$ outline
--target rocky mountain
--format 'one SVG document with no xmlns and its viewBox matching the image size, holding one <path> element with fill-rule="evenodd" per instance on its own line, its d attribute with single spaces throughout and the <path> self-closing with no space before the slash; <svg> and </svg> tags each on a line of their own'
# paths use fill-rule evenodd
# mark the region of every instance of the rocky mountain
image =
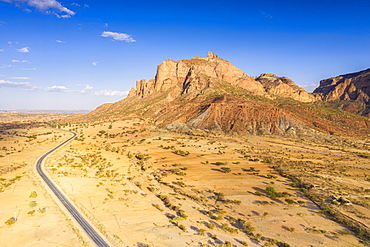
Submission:
<svg viewBox="0 0 370 247">
<path fill-rule="evenodd" d="M 316 100 L 315 97 L 296 85 L 293 81 L 286 77 L 281 77 L 271 74 L 264 74 L 257 78 L 251 77 L 227 61 L 220 58 L 212 52 L 208 52 L 208 57 L 194 57 L 189 60 L 181 60 L 177 62 L 170 59 L 165 61 L 158 66 L 155 78 L 148 81 L 142 80 L 136 82 L 136 89 L 131 89 L 128 97 L 139 96 L 143 98 L 156 92 L 164 92 L 170 89 L 176 91 L 178 95 L 188 94 L 193 95 L 202 94 L 206 88 L 213 87 L 216 82 L 222 82 L 245 89 L 251 94 L 272 98 L 281 97 L 288 97 L 303 102 L 312 102 Z"/>
<path fill-rule="evenodd" d="M 320 81 L 320 86 L 315 89 L 314 93 L 320 95 L 323 101 L 331 102 L 336 103 L 335 106 L 350 112 L 370 117 L 370 68 L 356 73 L 347 74 L 327 79 Z"/>
<path fill-rule="evenodd" d="M 132 88 L 127 98 L 113 104 L 107 104 L 82 117 L 68 118 L 64 121 L 84 122 L 103 121 L 112 121 L 127 118 L 139 118 L 144 119 L 150 124 L 176 131 L 188 132 L 199 131 L 205 133 L 224 133 L 233 135 L 256 134 L 269 134 L 290 136 L 313 135 L 322 132 L 331 134 L 361 136 L 370 134 L 368 119 L 354 116 L 339 110 L 327 108 L 320 105 L 322 94 L 310 94 L 295 84 L 291 79 L 270 74 L 263 74 L 258 77 L 251 77 L 227 61 L 210 52 L 207 57 L 193 57 L 192 59 L 179 61 L 167 60 L 158 66 L 155 78 L 147 81 L 141 80 L 136 82 L 136 88 Z"/>
<path fill-rule="evenodd" d="M 314 102 L 320 99 L 315 95 L 309 93 L 302 88 L 296 85 L 292 80 L 287 77 L 279 77 L 273 74 L 262 74 L 256 78 L 256 81 L 260 82 L 263 86 L 267 94 L 271 97 L 277 97 L 290 98 L 302 102 Z"/>
</svg>

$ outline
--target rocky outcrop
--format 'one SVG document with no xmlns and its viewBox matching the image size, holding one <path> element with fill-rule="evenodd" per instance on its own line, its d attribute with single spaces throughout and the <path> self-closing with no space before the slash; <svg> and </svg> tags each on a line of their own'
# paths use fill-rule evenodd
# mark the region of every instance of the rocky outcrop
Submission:
<svg viewBox="0 0 370 247">
<path fill-rule="evenodd" d="M 320 86 L 314 90 L 314 93 L 320 94 L 323 100 L 325 101 L 348 100 L 370 102 L 370 69 L 365 70 L 360 72 L 343 75 L 327 79 L 320 81 Z"/>
<path fill-rule="evenodd" d="M 174 131 L 185 133 L 216 133 L 236 135 L 252 134 L 294 136 L 311 136 L 315 139 L 319 132 L 335 135 L 370 136 L 370 120 L 336 110 L 331 110 L 322 106 L 330 106 L 329 103 L 308 104 L 317 100 L 352 99 L 340 109 L 346 109 L 367 116 L 365 101 L 369 101 L 369 90 L 368 85 L 370 70 L 348 75 L 341 76 L 322 81 L 320 87 L 314 92 L 318 94 L 310 94 L 295 84 L 291 79 L 270 74 L 263 74 L 256 78 L 249 76 L 242 71 L 213 53 L 209 52 L 207 57 L 193 57 L 192 59 L 175 61 L 170 59 L 165 61 L 157 67 L 157 72 L 154 79 L 136 81 L 136 87 L 130 90 L 129 97 L 113 104 L 104 105 L 83 117 L 76 117 L 73 122 L 110 121 L 131 118 L 145 119 L 149 123 Z M 333 102 L 334 108 L 339 108 L 337 102 Z M 362 105 L 353 103 L 361 100 Z M 289 98 L 293 100 L 283 100 L 279 98 Z M 309 102 L 304 104 L 299 102 Z"/>
<path fill-rule="evenodd" d="M 279 77 L 273 74 L 262 74 L 255 80 L 260 82 L 263 86 L 268 95 L 276 97 L 280 97 L 291 98 L 298 101 L 305 102 L 313 102 L 318 100 L 318 98 L 304 90 L 304 89 L 298 86 L 290 79 L 286 77 Z"/>
<path fill-rule="evenodd" d="M 282 97 L 287 97 L 304 102 L 310 102 L 315 101 L 315 97 L 296 85 L 293 81 L 286 77 L 280 77 L 270 74 L 264 74 L 256 79 L 249 76 L 226 60 L 220 58 L 212 52 L 208 52 L 208 57 L 200 57 L 196 56 L 189 60 L 183 60 L 175 61 L 170 59 L 165 61 L 157 67 L 157 72 L 155 78 L 148 81 L 142 80 L 136 82 L 136 89 L 132 89 L 129 94 L 129 97 L 138 96 L 143 98 L 157 92 L 165 92 L 175 88 L 179 95 L 193 95 L 202 94 L 206 89 L 219 82 L 225 83 L 245 89 L 249 93 L 261 96 L 266 96 L 271 98 Z"/>
</svg>

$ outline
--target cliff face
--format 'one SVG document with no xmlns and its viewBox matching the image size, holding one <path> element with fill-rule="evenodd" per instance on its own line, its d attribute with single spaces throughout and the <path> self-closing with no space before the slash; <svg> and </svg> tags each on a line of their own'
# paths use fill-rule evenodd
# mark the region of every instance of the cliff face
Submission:
<svg viewBox="0 0 370 247">
<path fill-rule="evenodd" d="M 359 115 L 370 117 L 370 69 L 358 72 L 339 76 L 327 79 L 320 81 L 320 86 L 313 92 L 320 96 L 322 100 L 326 102 L 330 107 L 342 109 L 349 112 Z"/>
<path fill-rule="evenodd" d="M 188 94 L 195 95 L 203 93 L 205 89 L 210 88 L 215 82 L 221 82 L 245 89 L 251 94 L 273 98 L 278 97 L 285 97 L 292 98 L 299 101 L 306 102 L 312 102 L 317 99 L 298 86 L 291 80 L 285 77 L 278 77 L 274 75 L 264 74 L 256 79 L 249 76 L 226 60 L 220 58 L 210 51 L 207 57 L 194 57 L 189 60 L 181 60 L 177 62 L 170 59 L 165 61 L 158 66 L 155 78 L 148 81 L 142 80 L 136 82 L 136 88 L 130 91 L 129 97 L 138 96 L 145 97 L 156 92 L 165 92 L 171 89 L 177 91 L 179 95 Z"/>
<path fill-rule="evenodd" d="M 256 78 L 251 77 L 228 62 L 209 52 L 207 57 L 194 57 L 189 60 L 174 61 L 170 59 L 165 61 L 157 67 L 155 79 L 136 81 L 136 88 L 132 88 L 127 98 L 113 104 L 103 105 L 87 115 L 69 120 L 76 122 L 111 121 L 129 118 L 141 118 L 160 127 L 181 131 L 194 131 L 243 135 L 244 134 L 269 134 L 291 136 L 313 135 L 316 139 L 317 133 L 321 132 L 340 135 L 365 136 L 370 135 L 369 123 L 368 119 L 350 115 L 342 111 L 330 109 L 322 106 L 324 102 L 317 104 L 304 104 L 300 102 L 314 102 L 319 100 L 352 99 L 369 101 L 369 70 L 353 74 L 341 76 L 322 81 L 320 87 L 314 92 L 318 94 L 311 94 L 296 85 L 291 79 L 270 74 L 263 74 Z M 358 105 L 346 105 L 343 109 L 358 109 Z M 281 100 L 281 98 L 289 98 L 294 100 Z"/>
<path fill-rule="evenodd" d="M 290 79 L 286 77 L 279 77 L 273 74 L 262 74 L 255 80 L 263 84 L 264 88 L 268 95 L 273 96 L 289 98 L 302 102 L 313 102 L 318 100 L 319 98 L 309 93 L 302 88 L 298 86 Z"/>
<path fill-rule="evenodd" d="M 320 94 L 324 101 L 347 100 L 354 100 L 368 102 L 370 101 L 370 69 L 365 70 L 360 72 L 343 75 L 327 79 L 320 81 L 320 86 L 313 92 Z"/>
</svg>

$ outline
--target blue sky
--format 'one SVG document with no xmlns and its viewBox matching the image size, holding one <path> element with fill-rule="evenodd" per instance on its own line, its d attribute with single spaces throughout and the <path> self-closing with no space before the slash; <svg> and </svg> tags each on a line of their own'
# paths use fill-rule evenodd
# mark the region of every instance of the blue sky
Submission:
<svg viewBox="0 0 370 247">
<path fill-rule="evenodd" d="M 270 0 L 250 1 L 184 1 L 180 0 L 162 1 L 141 1 L 59 0 L 0 0 L 0 110 L 24 109 L 61 110 L 91 110 L 104 103 L 110 103 L 125 98 L 130 88 L 135 86 L 135 80 L 154 78 L 157 64 L 169 58 L 176 60 L 189 59 L 194 56 L 206 56 L 209 50 L 229 61 L 249 75 L 256 76 L 262 73 L 272 73 L 290 78 L 310 92 L 316 87 L 321 79 L 370 68 L 370 0 L 275 1 Z"/>
</svg>

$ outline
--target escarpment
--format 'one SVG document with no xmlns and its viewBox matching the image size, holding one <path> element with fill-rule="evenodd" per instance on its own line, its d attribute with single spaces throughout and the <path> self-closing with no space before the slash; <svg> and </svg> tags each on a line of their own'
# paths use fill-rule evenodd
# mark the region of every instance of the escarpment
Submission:
<svg viewBox="0 0 370 247">
<path fill-rule="evenodd" d="M 140 118 L 151 124 L 175 131 L 195 131 L 207 133 L 234 135 L 271 135 L 291 136 L 316 135 L 320 133 L 335 135 L 366 136 L 370 134 L 368 119 L 346 113 L 326 102 L 338 100 L 349 102 L 356 101 L 356 104 L 344 104 L 341 109 L 348 110 L 362 108 L 366 110 L 369 100 L 370 90 L 368 86 L 370 70 L 323 80 L 313 95 L 297 85 L 287 77 L 282 77 L 272 74 L 262 74 L 257 77 L 251 77 L 227 61 L 210 52 L 207 57 L 197 57 L 176 61 L 169 59 L 158 66 L 155 78 L 148 80 L 140 80 L 136 82 L 136 88 L 132 88 L 127 98 L 112 104 L 103 105 L 89 114 L 68 119 L 75 122 L 111 121 L 129 118 Z"/>
</svg>

